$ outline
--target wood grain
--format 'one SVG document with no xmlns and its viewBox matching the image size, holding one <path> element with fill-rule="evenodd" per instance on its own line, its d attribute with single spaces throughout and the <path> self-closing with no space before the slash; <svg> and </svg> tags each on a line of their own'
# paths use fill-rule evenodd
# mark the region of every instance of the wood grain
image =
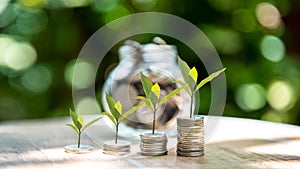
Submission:
<svg viewBox="0 0 300 169">
<path fill-rule="evenodd" d="M 33 120 L 2 122 L 0 125 L 0 169 L 7 169 L 14 168 L 36 169 L 41 168 L 45 169 L 50 168 L 106 168 L 110 169 L 115 168 L 149 168 L 177 169 L 181 168 L 185 169 L 218 168 L 247 168 L 251 169 L 262 168 L 300 168 L 300 127 L 288 125 L 244 119 L 230 118 L 223 117 L 221 120 L 217 129 L 207 142 L 205 146 L 205 156 L 201 157 L 184 157 L 176 156 L 176 137 L 169 137 L 168 148 L 169 152 L 167 156 L 153 157 L 143 156 L 139 154 L 139 140 L 132 140 L 132 152 L 126 156 L 115 156 L 103 154 L 101 147 L 104 141 L 113 139 L 114 134 L 109 131 L 113 130 L 107 126 L 103 120 L 98 122 L 93 126 L 87 129 L 82 138 L 82 143 L 91 145 L 95 147 L 95 151 L 88 154 L 73 154 L 65 153 L 63 147 L 67 145 L 76 143 L 76 134 L 70 129 L 63 124 L 70 122 L 68 118 L 61 118 L 42 120 Z"/>
</svg>

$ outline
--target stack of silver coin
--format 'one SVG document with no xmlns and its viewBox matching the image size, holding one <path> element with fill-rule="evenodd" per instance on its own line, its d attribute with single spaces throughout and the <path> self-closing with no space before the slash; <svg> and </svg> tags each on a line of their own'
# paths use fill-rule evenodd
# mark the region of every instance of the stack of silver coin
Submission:
<svg viewBox="0 0 300 169">
<path fill-rule="evenodd" d="M 141 148 L 141 154 L 147 156 L 152 156 L 167 155 L 167 147 L 166 149 L 168 139 L 167 138 L 165 133 L 154 133 L 156 134 L 149 133 L 145 133 L 140 135 L 141 139 L 140 150 Z"/>
<path fill-rule="evenodd" d="M 202 116 L 195 116 L 192 118 L 177 118 L 177 130 L 178 134 L 177 137 L 178 142 L 177 143 L 177 155 L 182 156 L 190 157 L 203 156 L 204 154 L 204 117 Z"/>
<path fill-rule="evenodd" d="M 130 142 L 122 140 L 120 140 L 116 143 L 112 140 L 113 141 L 108 141 L 104 142 L 103 151 L 103 153 L 107 154 L 116 155 L 125 155 L 129 153 L 130 153 Z"/>
</svg>

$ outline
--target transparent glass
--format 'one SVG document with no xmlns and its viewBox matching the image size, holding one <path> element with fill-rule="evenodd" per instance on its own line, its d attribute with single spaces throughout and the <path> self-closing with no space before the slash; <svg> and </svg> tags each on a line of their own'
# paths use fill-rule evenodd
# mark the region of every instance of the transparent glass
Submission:
<svg viewBox="0 0 300 169">
<path fill-rule="evenodd" d="M 159 44 L 151 43 L 143 45 L 133 41 L 127 41 L 119 50 L 120 63 L 109 75 L 104 85 L 102 92 L 102 103 L 105 111 L 108 111 L 108 107 L 106 103 L 105 93 L 111 94 L 115 100 L 119 100 L 123 105 L 124 112 L 139 103 L 135 96 L 144 96 L 142 85 L 140 81 L 140 72 L 143 72 L 153 83 L 157 82 L 161 87 L 161 97 L 162 97 L 180 86 L 172 82 L 175 79 L 183 80 L 177 62 L 177 51 L 175 46 L 164 44 Z M 173 126 L 177 116 L 181 116 L 182 112 L 188 112 L 190 100 L 188 95 L 182 91 L 159 108 L 156 115 L 156 129 L 168 132 L 168 130 L 176 132 L 176 127 Z M 131 137 L 138 138 L 140 131 L 141 133 L 144 129 L 148 130 L 152 128 L 153 113 L 144 105 L 138 110 L 126 118 L 120 125 L 120 136 Z"/>
</svg>

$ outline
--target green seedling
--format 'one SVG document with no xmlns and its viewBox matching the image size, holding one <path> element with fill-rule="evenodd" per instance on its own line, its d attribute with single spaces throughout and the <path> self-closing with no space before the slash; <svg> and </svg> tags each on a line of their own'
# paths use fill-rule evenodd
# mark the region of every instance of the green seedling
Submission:
<svg viewBox="0 0 300 169">
<path fill-rule="evenodd" d="M 165 96 L 161 98 L 160 95 L 160 87 L 158 84 L 158 83 L 153 84 L 150 80 L 151 79 L 147 78 L 142 72 L 140 74 L 144 92 L 145 93 L 145 97 L 141 96 L 137 96 L 137 100 L 138 99 L 144 102 L 147 106 L 153 113 L 153 119 L 152 130 L 152 134 L 156 133 L 155 132 L 155 126 L 156 112 L 160 106 L 161 106 L 174 96 L 179 92 L 180 92 L 181 88 L 178 88 L 174 90 Z"/>
<path fill-rule="evenodd" d="M 73 124 L 66 124 L 66 126 L 68 126 L 72 128 L 78 135 L 78 145 L 77 143 L 78 148 L 80 148 L 81 136 L 82 132 L 88 127 L 99 120 L 100 118 L 101 120 L 102 116 L 91 121 L 85 125 L 84 124 L 84 120 L 82 116 L 78 116 L 76 112 L 71 110 L 70 108 L 69 113 L 70 111 L 70 115 L 72 119 Z"/>
<path fill-rule="evenodd" d="M 173 81 L 177 83 L 190 95 L 191 99 L 190 110 L 190 118 L 192 118 L 193 112 L 193 107 L 194 97 L 197 91 L 203 86 L 218 76 L 224 71 L 227 69 L 225 68 L 224 68 L 211 74 L 207 77 L 201 81 L 197 84 L 198 77 L 198 73 L 195 67 L 194 66 L 191 70 L 190 68 L 185 61 L 183 61 L 179 56 L 178 59 L 178 64 L 180 68 L 184 81 L 177 80 Z"/>
<path fill-rule="evenodd" d="M 115 101 L 112 96 L 111 96 L 108 94 L 106 94 L 106 99 L 110 112 L 102 112 L 102 114 L 107 116 L 113 123 L 115 126 L 115 131 L 116 129 L 115 136 L 115 143 L 116 145 L 118 141 L 118 137 L 119 125 L 121 121 L 122 121 L 128 116 L 140 108 L 144 103 L 139 104 L 133 107 L 127 111 L 123 113 L 122 107 L 123 107 L 120 101 L 115 102 Z"/>
</svg>

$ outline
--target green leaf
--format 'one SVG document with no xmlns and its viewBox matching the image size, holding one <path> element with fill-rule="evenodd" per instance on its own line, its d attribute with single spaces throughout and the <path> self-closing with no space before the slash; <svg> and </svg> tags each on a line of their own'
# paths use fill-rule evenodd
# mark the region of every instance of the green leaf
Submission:
<svg viewBox="0 0 300 169">
<path fill-rule="evenodd" d="M 159 87 L 158 83 L 156 83 L 152 86 L 151 91 L 151 93 L 152 91 L 159 100 L 160 97 L 160 85 Z"/>
<path fill-rule="evenodd" d="M 118 101 L 115 105 L 114 107 L 120 115 L 121 113 L 122 115 L 122 105 L 120 101 Z"/>
<path fill-rule="evenodd" d="M 149 97 L 151 90 L 151 89 L 153 85 L 151 81 L 141 72 L 140 74 L 141 76 L 141 82 L 143 86 L 143 90 L 144 90 L 146 96 Z"/>
<path fill-rule="evenodd" d="M 172 82 L 177 83 L 190 95 L 191 95 L 190 88 L 189 90 L 188 84 L 185 83 L 180 80 L 175 80 Z"/>
<path fill-rule="evenodd" d="M 113 97 L 108 94 L 106 94 L 106 98 L 108 106 L 112 115 L 113 115 L 115 119 L 118 119 L 120 115 L 116 110 L 115 108 L 115 104 L 116 104 L 113 98 Z"/>
<path fill-rule="evenodd" d="M 149 96 L 149 99 L 152 105 L 156 105 L 158 101 L 158 99 L 155 93 L 151 92 Z"/>
<path fill-rule="evenodd" d="M 198 77 L 198 73 L 195 67 L 193 67 L 189 72 L 189 76 L 192 77 L 193 80 L 196 84 Z"/>
<path fill-rule="evenodd" d="M 153 111 L 153 108 L 150 102 L 148 102 L 150 101 L 145 98 L 146 97 L 140 96 L 135 97 L 139 100 L 143 101 L 147 106 L 147 107 Z"/>
<path fill-rule="evenodd" d="M 72 128 L 78 135 L 79 131 L 77 128 L 75 128 L 77 127 L 72 124 L 66 124 L 66 126 L 68 126 Z"/>
<path fill-rule="evenodd" d="M 191 90 L 192 91 L 193 91 L 196 84 L 196 83 L 193 79 L 189 74 L 190 70 L 191 70 L 185 61 L 183 61 L 179 56 L 178 58 L 178 64 L 181 71 L 181 73 L 183 77 L 186 84 L 188 84 L 188 86 Z"/>
<path fill-rule="evenodd" d="M 102 112 L 102 114 L 107 115 L 105 116 L 109 117 L 110 120 L 116 125 L 117 125 L 117 119 L 115 119 L 115 117 L 111 114 L 107 112 Z"/>
<path fill-rule="evenodd" d="M 75 111 L 74 111 L 70 109 L 69 108 L 70 115 L 72 119 L 73 124 L 78 128 L 76 129 L 80 129 L 81 127 L 80 123 L 77 121 L 78 117 Z"/>
<path fill-rule="evenodd" d="M 166 101 L 167 103 L 167 99 L 168 100 L 174 96 L 181 91 L 181 88 L 178 88 L 174 90 L 162 98 L 159 104 L 158 103 L 158 107 L 165 103 Z"/>
<path fill-rule="evenodd" d="M 193 91 L 194 91 L 196 84 L 196 82 L 191 78 L 193 77 L 189 76 L 187 78 L 187 82 L 188 86 L 192 92 Z"/>
<path fill-rule="evenodd" d="M 143 104 L 142 102 L 141 104 L 140 104 L 136 106 L 135 106 L 129 110 L 125 112 L 125 113 L 121 115 L 120 120 L 120 122 L 125 118 L 140 108 Z"/>
<path fill-rule="evenodd" d="M 188 74 L 190 70 L 190 69 L 186 62 L 184 61 L 179 57 L 178 58 L 178 65 L 181 71 L 181 73 L 183 77 L 185 82 L 188 83 L 188 79 L 189 75 Z"/>
<path fill-rule="evenodd" d="M 82 130 L 83 131 L 88 127 L 96 122 L 102 118 L 103 116 L 100 117 L 95 119 L 91 121 L 84 126 Z"/>
<path fill-rule="evenodd" d="M 207 83 L 209 82 L 218 76 L 224 71 L 227 69 L 225 68 L 223 68 L 223 69 L 213 73 L 204 79 L 198 84 L 196 89 L 195 92 L 197 91 L 203 86 Z"/>
</svg>

